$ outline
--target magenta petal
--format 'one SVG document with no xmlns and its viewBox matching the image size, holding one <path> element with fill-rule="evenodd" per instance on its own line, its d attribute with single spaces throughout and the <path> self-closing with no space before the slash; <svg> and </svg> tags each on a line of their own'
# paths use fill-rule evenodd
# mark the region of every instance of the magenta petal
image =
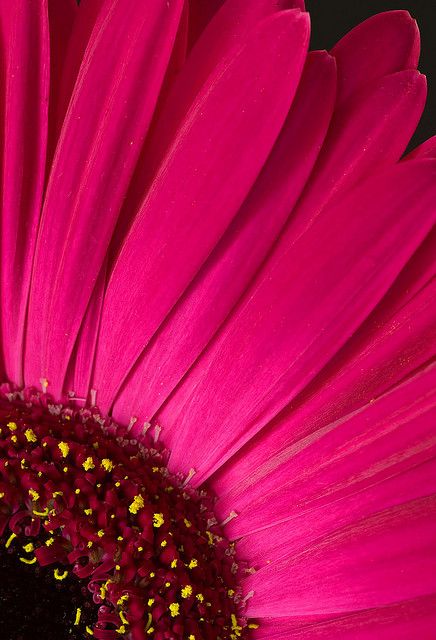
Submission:
<svg viewBox="0 0 436 640">
<path fill-rule="evenodd" d="M 19 0 L 12 2 L 2 2 L 0 6 L 0 27 L 5 69 L 2 79 L 2 126 L 4 130 L 1 186 L 1 281 L 2 307 L 1 311 L 3 350 L 7 378 L 19 385 L 23 385 L 23 355 L 24 329 L 34 248 L 39 220 L 45 174 L 50 62 L 48 9 L 46 1 L 30 2 L 26 0 Z"/>
<path fill-rule="evenodd" d="M 290 11 L 279 13 L 268 19 L 247 39 L 246 46 L 233 60 L 227 61 L 200 95 L 191 109 L 162 166 L 121 250 L 108 284 L 103 311 L 93 386 L 98 389 L 98 404 L 104 411 L 109 408 L 119 387 L 149 340 L 210 253 L 241 205 L 259 173 L 273 145 L 287 114 L 298 84 L 305 58 L 309 32 L 306 14 Z"/>
<path fill-rule="evenodd" d="M 335 95 L 335 65 L 327 53 L 317 52 L 309 55 L 300 85 L 286 122 L 262 172 L 236 218 L 189 289 L 161 327 L 127 379 L 114 407 L 114 417 L 128 423 L 133 410 L 141 422 L 150 419 L 196 359 L 242 293 L 269 250 L 287 218 L 310 172 L 323 141 L 332 111 Z"/>
<path fill-rule="evenodd" d="M 201 90 L 211 85 L 219 75 L 219 69 L 224 69 L 229 62 L 238 55 L 245 46 L 247 37 L 257 28 L 264 19 L 275 14 L 282 9 L 293 8 L 296 3 L 291 0 L 257 0 L 251 3 L 244 0 L 228 0 L 213 17 L 190 53 L 180 72 L 169 87 L 168 94 L 162 99 L 146 145 L 143 150 L 128 193 L 114 240 L 115 249 L 121 244 L 132 219 L 132 215 L 138 210 L 163 158 L 173 142 L 179 128 Z M 208 13 L 211 8 L 211 3 L 202 1 Z M 293 54 L 291 47 L 287 55 Z"/>
<path fill-rule="evenodd" d="M 48 185 L 38 239 L 29 308 L 25 374 L 26 384 L 38 384 L 41 378 L 48 379 L 52 394 L 59 396 L 68 361 L 81 323 L 105 255 L 122 202 L 153 113 L 171 52 L 180 16 L 181 1 L 143 0 L 127 4 L 120 0 L 107 0 L 86 52 L 59 141 Z"/>
<path fill-rule="evenodd" d="M 69 394 L 86 401 L 93 401 L 89 396 L 95 350 L 97 341 L 106 282 L 107 265 L 106 260 L 98 277 L 98 278 L 79 331 L 69 365 L 64 385 L 64 390 Z"/>
<path fill-rule="evenodd" d="M 276 250 L 235 312 L 214 341 L 185 378 L 158 418 L 165 430 L 166 440 L 172 450 L 171 463 L 175 468 L 187 471 L 192 467 L 198 471 L 194 482 L 201 482 L 220 466 L 289 402 L 314 376 L 353 333 L 380 299 L 433 224 L 436 211 L 435 163 L 430 160 L 401 164 L 375 177 L 321 214 L 306 231 L 292 244 L 285 233 Z"/>
<path fill-rule="evenodd" d="M 245 503 L 232 505 L 240 515 L 228 525 L 228 532 L 234 538 L 242 538 L 240 552 L 259 566 L 272 559 L 276 560 L 299 552 L 314 541 L 342 527 L 389 507 L 436 492 L 436 475 L 431 471 L 435 469 L 436 437 L 433 424 L 436 417 L 436 368 L 433 366 L 420 372 L 376 401 L 369 403 L 360 409 L 301 438 L 277 456 L 270 459 L 266 455 L 263 464 L 266 468 L 271 459 L 272 471 L 268 474 L 260 473 L 257 479 L 255 467 L 249 479 L 254 480 L 261 490 L 251 497 L 250 486 L 245 486 Z M 222 504 L 217 513 L 226 517 L 229 513 Z M 241 484 L 246 485 L 245 477 Z"/>
<path fill-rule="evenodd" d="M 339 615 L 322 620 L 315 621 L 303 617 L 299 619 L 295 617 L 287 618 L 263 618 L 262 623 L 257 630 L 252 631 L 254 640 L 409 640 L 413 639 L 426 640 L 434 640 L 434 630 L 436 623 L 436 595 L 432 595 L 401 602 L 386 607 L 367 610 Z"/>
<path fill-rule="evenodd" d="M 436 534 L 436 496 L 430 496 L 383 511 L 343 529 L 308 547 L 300 554 L 277 563 L 271 563 L 245 580 L 244 590 L 255 590 L 256 596 L 248 601 L 247 614 L 252 617 L 317 615 L 347 612 L 390 605 L 401 601 L 434 594 L 436 587 L 436 557 L 434 541 Z"/>
<path fill-rule="evenodd" d="M 416 23 L 407 11 L 391 11 L 374 15 L 354 28 L 341 39 L 333 48 L 331 52 L 337 60 L 339 77 L 338 96 L 338 103 L 342 103 L 355 91 L 370 81 L 395 72 L 408 69 L 416 69 L 418 63 L 420 50 L 420 34 Z"/>
<path fill-rule="evenodd" d="M 61 108 L 60 105 L 61 99 L 61 88 L 65 74 L 65 67 L 70 39 L 78 11 L 78 6 L 76 0 L 48 0 L 48 5 L 50 32 L 50 66 L 49 135 L 47 155 L 47 164 L 49 167 L 53 158 L 60 128 L 59 116 Z M 64 109 L 62 116 L 66 113 Z"/>
<path fill-rule="evenodd" d="M 232 509 L 239 510 L 265 493 L 261 480 L 286 467 L 288 452 L 292 452 L 297 442 L 380 396 L 434 357 L 436 341 L 436 307 L 434 303 L 436 292 L 436 231 L 433 231 L 407 265 L 391 289 L 368 319 L 331 362 L 289 407 L 230 460 L 212 479 L 213 488 L 220 497 L 219 508 L 223 513 Z M 232 525 L 240 526 L 240 519 Z M 239 483 L 242 476 L 245 483 Z"/>
</svg>

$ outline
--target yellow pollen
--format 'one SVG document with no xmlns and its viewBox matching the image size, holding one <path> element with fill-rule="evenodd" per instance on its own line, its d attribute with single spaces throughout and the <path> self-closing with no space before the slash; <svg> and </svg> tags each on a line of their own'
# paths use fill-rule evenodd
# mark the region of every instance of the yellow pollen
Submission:
<svg viewBox="0 0 436 640">
<path fill-rule="evenodd" d="M 4 498 L 5 494 L 4 492 L 0 492 L 0 499 Z"/>
<path fill-rule="evenodd" d="M 68 575 L 68 571 L 66 570 L 62 573 L 60 573 L 59 569 L 56 568 L 54 571 L 54 578 L 57 580 L 61 581 L 65 579 Z"/>
<path fill-rule="evenodd" d="M 53 497 L 54 498 L 55 498 L 59 496 L 63 496 L 63 492 L 61 491 L 55 491 L 55 493 L 54 491 L 52 495 Z"/>
<path fill-rule="evenodd" d="M 42 511 L 41 511 L 33 509 L 33 514 L 37 515 L 39 517 L 45 517 L 49 514 L 49 510 L 50 509 L 46 508 Z"/>
<path fill-rule="evenodd" d="M 152 617 L 151 613 L 148 613 L 148 620 L 145 629 L 145 631 L 148 633 L 146 634 L 151 633 L 155 630 L 151 626 L 152 621 Z"/>
<path fill-rule="evenodd" d="M 45 545 L 49 547 L 50 546 L 54 543 L 54 539 L 55 538 L 51 537 L 46 540 Z"/>
<path fill-rule="evenodd" d="M 161 547 L 166 547 L 168 543 L 166 540 L 163 540 L 161 543 Z"/>
<path fill-rule="evenodd" d="M 126 629 L 124 625 L 121 625 L 117 630 L 116 628 L 116 632 L 119 634 L 124 634 L 126 633 Z"/>
<path fill-rule="evenodd" d="M 196 559 L 192 559 L 189 563 L 188 568 L 191 569 L 192 569 L 198 566 L 198 561 Z"/>
<path fill-rule="evenodd" d="M 162 513 L 155 513 L 153 516 L 153 526 L 156 528 L 160 528 L 164 523 L 164 518 Z"/>
<path fill-rule="evenodd" d="M 35 546 L 31 543 L 29 543 L 23 546 L 23 550 L 29 553 L 33 551 L 34 551 Z"/>
<path fill-rule="evenodd" d="M 248 626 L 249 629 L 257 629 L 259 628 L 259 624 L 251 623 Z"/>
<path fill-rule="evenodd" d="M 110 472 L 113 470 L 114 466 L 113 462 L 108 458 L 103 458 L 101 462 L 101 466 L 108 472 Z"/>
<path fill-rule="evenodd" d="M 77 626 L 79 625 L 81 617 L 81 609 L 79 608 L 77 608 L 75 616 L 74 625 Z"/>
<path fill-rule="evenodd" d="M 200 602 L 204 602 L 204 598 L 203 594 L 200 593 L 196 595 L 197 600 Z"/>
<path fill-rule="evenodd" d="M 66 458 L 68 456 L 70 448 L 69 447 L 68 443 L 61 441 L 63 442 L 58 443 L 58 448 L 60 449 L 62 456 L 62 457 Z"/>
<path fill-rule="evenodd" d="M 115 485 L 118 489 L 121 485 L 121 484 L 118 480 L 115 484 Z"/>
<path fill-rule="evenodd" d="M 34 501 L 35 501 L 39 500 L 40 496 L 37 491 L 33 489 L 29 489 L 28 491 L 29 495 L 32 499 Z"/>
<path fill-rule="evenodd" d="M 94 635 L 92 629 L 88 626 L 86 626 L 86 632 L 91 635 Z"/>
<path fill-rule="evenodd" d="M 189 528 L 193 525 L 192 524 L 188 519 L 184 518 L 184 523 L 187 528 Z"/>
<path fill-rule="evenodd" d="M 80 494 L 81 490 L 78 488 L 75 489 L 75 493 L 76 495 Z"/>
<path fill-rule="evenodd" d="M 180 605 L 177 603 L 171 603 L 169 606 L 171 617 L 176 617 L 180 612 Z"/>
<path fill-rule="evenodd" d="M 165 585 L 166 588 L 168 588 L 172 585 L 171 584 L 170 582 L 166 582 Z"/>
<path fill-rule="evenodd" d="M 143 497 L 141 495 L 138 495 L 134 496 L 133 501 L 130 505 L 129 508 L 130 513 L 134 514 L 134 515 L 138 513 L 140 509 L 142 509 L 145 505 Z"/>
<path fill-rule="evenodd" d="M 119 614 L 119 616 L 123 624 L 128 625 L 129 623 L 124 614 L 123 611 L 120 611 Z"/>
<path fill-rule="evenodd" d="M 90 548 L 93 546 L 93 542 L 92 541 L 88 541 L 87 543 L 87 547 Z"/>
<path fill-rule="evenodd" d="M 188 585 L 184 587 L 183 587 L 181 591 L 181 594 L 182 598 L 186 598 L 185 599 L 191 596 L 193 591 L 192 586 Z"/>
<path fill-rule="evenodd" d="M 35 564 L 37 560 L 36 557 L 31 558 L 33 559 L 28 559 L 20 557 L 19 558 L 19 559 L 22 563 L 30 565 Z"/>
<path fill-rule="evenodd" d="M 67 473 L 69 469 L 68 468 L 66 465 L 64 468 L 63 466 L 63 472 L 66 473 Z"/>
<path fill-rule="evenodd" d="M 196 640 L 195 636 L 192 634 L 190 634 L 188 640 Z"/>
<path fill-rule="evenodd" d="M 92 457 L 90 455 L 83 463 L 82 465 L 85 470 L 86 472 L 95 468 L 95 465 Z"/>
<path fill-rule="evenodd" d="M 12 432 L 17 430 L 17 424 L 14 422 L 9 422 L 8 421 L 7 426 Z"/>
<path fill-rule="evenodd" d="M 100 588 L 100 596 L 102 600 L 105 600 L 107 592 L 105 585 L 102 585 Z"/>
<path fill-rule="evenodd" d="M 11 441 L 14 443 L 17 443 L 18 440 L 16 435 L 12 435 L 11 437 Z"/>
<path fill-rule="evenodd" d="M 100 537 L 100 538 L 104 536 L 104 530 L 100 529 L 97 533 L 98 537 Z"/>
<path fill-rule="evenodd" d="M 178 561 L 179 560 L 175 559 L 171 562 L 171 568 L 176 568 L 178 563 Z"/>
<path fill-rule="evenodd" d="M 115 569 L 118 571 L 122 570 L 121 569 L 121 567 L 118 563 L 116 566 L 115 564 Z"/>
<path fill-rule="evenodd" d="M 117 604 L 118 605 L 120 606 L 124 604 L 124 602 L 128 601 L 129 597 L 129 595 L 128 594 L 124 594 L 118 599 Z"/>
<path fill-rule="evenodd" d="M 29 428 L 29 429 L 26 430 L 24 434 L 28 442 L 37 442 L 37 437 L 33 430 Z"/>
<path fill-rule="evenodd" d="M 141 552 L 145 549 L 141 546 L 140 546 L 136 549 L 140 552 Z"/>
<path fill-rule="evenodd" d="M 155 577 L 155 573 L 154 572 L 150 572 L 149 576 L 151 577 L 149 578 L 154 578 Z"/>
<path fill-rule="evenodd" d="M 88 509 L 84 509 L 84 513 L 87 515 L 91 515 L 93 511 L 92 512 L 92 508 L 86 508 Z"/>
<path fill-rule="evenodd" d="M 149 607 L 151 607 L 155 601 L 155 599 L 154 598 L 150 598 L 148 601 L 148 603 L 147 603 Z"/>
</svg>

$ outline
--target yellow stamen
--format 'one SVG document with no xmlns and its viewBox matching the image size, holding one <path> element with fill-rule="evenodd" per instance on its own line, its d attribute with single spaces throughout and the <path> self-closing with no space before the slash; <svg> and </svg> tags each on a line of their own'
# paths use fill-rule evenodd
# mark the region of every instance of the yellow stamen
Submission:
<svg viewBox="0 0 436 640">
<path fill-rule="evenodd" d="M 15 533 L 12 533 L 7 540 L 5 544 L 5 547 L 7 550 L 10 546 L 13 540 L 17 537 Z"/>
<path fill-rule="evenodd" d="M 180 605 L 177 603 L 171 603 L 169 606 L 170 614 L 171 612 L 171 617 L 176 617 L 180 612 Z"/>
<path fill-rule="evenodd" d="M 181 591 L 181 594 L 182 598 L 186 598 L 185 599 L 191 596 L 193 592 L 192 586 L 190 585 L 186 585 L 188 586 L 183 587 Z"/>
<path fill-rule="evenodd" d="M 128 625 L 129 623 L 125 616 L 123 611 L 120 611 L 119 614 L 119 616 L 123 624 Z"/>
<path fill-rule="evenodd" d="M 33 442 L 31 443 L 37 442 L 37 437 L 33 430 L 29 428 L 25 431 L 25 433 L 24 434 L 28 442 Z"/>
<path fill-rule="evenodd" d="M 7 426 L 12 432 L 17 430 L 17 424 L 14 422 L 9 422 L 8 421 Z"/>
<path fill-rule="evenodd" d="M 159 528 L 165 523 L 164 518 L 162 513 L 155 513 L 153 516 L 153 525 L 155 528 Z"/>
<path fill-rule="evenodd" d="M 23 550 L 29 553 L 33 551 L 34 551 L 35 546 L 31 543 L 29 543 L 23 546 Z"/>
<path fill-rule="evenodd" d="M 82 465 L 85 470 L 86 472 L 95 468 L 95 465 L 92 457 L 90 455 L 83 463 Z"/>
<path fill-rule="evenodd" d="M 54 578 L 57 580 L 61 581 L 65 579 L 68 575 L 68 570 L 66 570 L 62 573 L 59 572 L 59 569 L 56 568 L 54 571 Z"/>
<path fill-rule="evenodd" d="M 144 508 L 145 505 L 143 497 L 141 495 L 138 495 L 134 496 L 133 501 L 130 505 L 129 508 L 130 513 L 135 514 L 133 515 L 137 514 L 140 509 Z"/>
<path fill-rule="evenodd" d="M 19 560 L 23 563 L 30 565 L 35 564 L 37 560 L 36 557 L 31 558 L 33 559 L 28 559 L 21 557 L 19 557 Z"/>
<path fill-rule="evenodd" d="M 62 456 L 62 457 L 66 458 L 68 456 L 70 449 L 68 443 L 62 441 L 58 443 L 58 448 L 60 449 Z"/>
<path fill-rule="evenodd" d="M 110 472 L 113 470 L 114 466 L 113 462 L 108 458 L 103 458 L 101 462 L 101 466 L 108 472 Z"/>
<path fill-rule="evenodd" d="M 77 626 L 79 625 L 81 617 L 81 609 L 79 608 L 77 608 L 75 616 L 74 625 Z"/>
</svg>

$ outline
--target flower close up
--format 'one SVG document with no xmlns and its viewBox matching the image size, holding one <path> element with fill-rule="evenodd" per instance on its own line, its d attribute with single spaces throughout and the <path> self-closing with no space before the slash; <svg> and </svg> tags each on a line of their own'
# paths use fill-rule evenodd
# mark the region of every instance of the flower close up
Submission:
<svg viewBox="0 0 436 640">
<path fill-rule="evenodd" d="M 405 154 L 426 103 L 426 80 L 417 70 L 420 48 L 418 26 L 405 10 L 373 15 L 344 36 L 330 51 L 309 51 L 310 19 L 301 0 L 84 0 L 0 0 L 1 75 L 0 350 L 0 638 L 7 640 L 55 639 L 147 640 L 434 640 L 436 624 L 436 365 L 433 358 L 436 341 L 436 137 Z"/>
</svg>

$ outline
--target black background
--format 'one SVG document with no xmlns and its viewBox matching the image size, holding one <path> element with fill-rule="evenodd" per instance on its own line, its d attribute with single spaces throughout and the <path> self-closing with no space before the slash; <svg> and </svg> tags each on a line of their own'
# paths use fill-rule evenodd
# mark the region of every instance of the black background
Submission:
<svg viewBox="0 0 436 640">
<path fill-rule="evenodd" d="M 411 144 L 411 148 L 436 133 L 436 0 L 306 0 L 306 9 L 311 13 L 312 34 L 311 49 L 329 49 L 348 31 L 361 21 L 376 13 L 398 9 L 406 9 L 417 20 L 421 35 L 421 57 L 419 70 L 427 76 L 428 86 L 428 99 L 425 111 Z"/>
</svg>

